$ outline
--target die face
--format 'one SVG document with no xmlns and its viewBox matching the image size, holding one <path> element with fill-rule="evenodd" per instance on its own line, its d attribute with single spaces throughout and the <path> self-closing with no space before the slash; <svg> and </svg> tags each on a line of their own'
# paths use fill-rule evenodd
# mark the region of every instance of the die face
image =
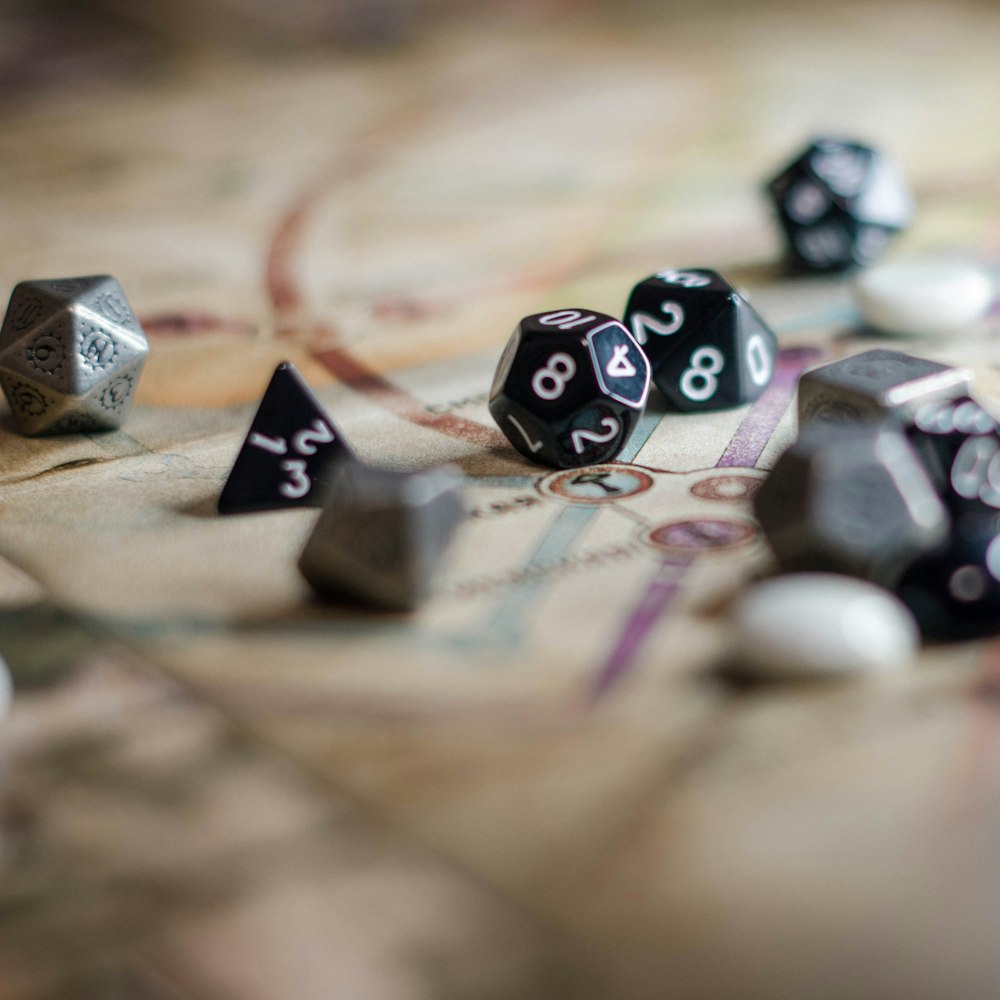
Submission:
<svg viewBox="0 0 1000 1000">
<path fill-rule="evenodd" d="M 911 610 L 925 636 L 932 639 L 955 640 L 979 638 L 1000 633 L 1000 536 L 996 535 L 997 524 L 989 530 L 963 524 L 957 527 L 947 545 L 939 550 L 916 559 L 903 575 L 897 586 L 897 594 Z"/>
<path fill-rule="evenodd" d="M 709 324 L 720 314 L 729 310 L 734 289 L 715 271 L 703 268 L 665 269 L 640 282 L 632 289 L 625 309 L 624 322 L 647 355 L 654 372 L 664 360 L 677 350 L 684 340 Z"/>
<path fill-rule="evenodd" d="M 340 465 L 332 479 L 329 499 L 301 554 L 298 567 L 317 593 L 332 600 L 348 600 L 390 610 L 412 610 L 429 594 L 435 569 L 465 512 L 457 489 L 458 471 L 446 468 L 411 474 L 371 469 L 353 460 Z"/>
<path fill-rule="evenodd" d="M 56 426 L 65 418 L 72 403 L 67 397 L 55 394 L 51 389 L 17 373 L 0 369 L 0 384 L 7 399 L 15 425 L 21 433 L 31 436 L 43 434 L 52 426 Z"/>
<path fill-rule="evenodd" d="M 978 499 L 981 491 L 991 500 L 1000 498 L 1000 493 L 994 493 L 994 483 L 1000 488 L 1000 461 L 993 458 L 1000 450 L 1000 428 L 993 416 L 967 395 L 952 400 L 928 401 L 916 409 L 906 430 L 909 441 L 919 456 L 936 489 L 950 507 L 959 499 Z M 961 461 L 956 461 L 961 453 Z"/>
<path fill-rule="evenodd" d="M 751 402 L 760 397 L 769 385 L 774 373 L 778 351 L 777 337 L 752 307 L 741 298 L 737 310 L 737 357 L 740 361 L 739 368 L 741 379 L 741 396 L 743 402 Z"/>
<path fill-rule="evenodd" d="M 13 289 L 0 332 L 0 350 L 13 343 L 29 331 L 38 327 L 63 309 L 64 299 L 55 296 L 37 282 L 20 282 Z"/>
<path fill-rule="evenodd" d="M 837 271 L 856 266 L 865 266 L 880 257 L 893 234 L 908 224 L 912 211 L 910 196 L 902 175 L 877 151 L 860 143 L 822 138 L 813 143 L 767 186 L 785 236 L 790 259 L 795 266 L 808 271 Z"/>
<path fill-rule="evenodd" d="M 587 342 L 593 368 L 600 388 L 604 395 L 628 407 L 640 409 L 644 406 L 648 395 L 650 379 L 650 367 L 646 356 L 621 324 L 613 321 L 588 331 Z"/>
<path fill-rule="evenodd" d="M 14 418 L 23 434 L 44 434 L 107 430 L 121 426 L 130 411 L 135 386 L 149 350 L 146 339 L 116 280 L 105 275 L 85 278 L 23 282 L 15 288 L 0 337 L 0 369 L 16 398 L 9 397 Z M 28 386 L 38 393 L 33 405 L 27 405 Z M 46 399 L 45 413 L 37 412 Z"/>
<path fill-rule="evenodd" d="M 755 499 L 755 512 L 780 563 L 787 569 L 825 570 L 852 574 L 887 586 L 917 556 L 940 544 L 948 530 L 949 518 L 915 455 L 900 432 L 871 426 L 826 428 L 805 433 L 779 460 Z"/>
<path fill-rule="evenodd" d="M 672 406 L 684 412 L 725 409 L 745 404 L 759 397 L 771 381 L 777 350 L 777 339 L 763 321 L 736 292 L 728 297 L 725 309 L 682 341 L 677 349 L 654 368 L 654 381 Z"/>
<path fill-rule="evenodd" d="M 765 390 L 773 371 L 778 342 L 763 320 L 720 273 L 704 268 L 667 269 L 635 285 L 626 306 L 625 321 L 649 357 L 654 382 L 674 408 L 684 411 L 724 409 L 756 399 Z"/>
<path fill-rule="evenodd" d="M 895 351 L 872 350 L 814 369 L 801 376 L 798 385 L 798 412 L 800 429 L 813 425 L 880 420 L 890 414 L 904 420 L 924 403 L 968 394 L 971 378 L 969 370 L 951 367 Z"/>
<path fill-rule="evenodd" d="M 560 469 L 610 460 L 618 454 L 636 424 L 646 402 L 650 376 L 649 363 L 634 339 L 619 322 L 603 314 L 576 310 L 562 310 L 526 317 L 518 326 L 502 354 L 491 389 L 490 412 L 515 448 L 528 459 Z"/>
<path fill-rule="evenodd" d="M 318 400 L 292 364 L 283 361 L 274 372 L 219 498 L 218 511 L 227 514 L 305 506 L 322 506 L 336 464 L 352 457 L 351 451 Z"/>
</svg>

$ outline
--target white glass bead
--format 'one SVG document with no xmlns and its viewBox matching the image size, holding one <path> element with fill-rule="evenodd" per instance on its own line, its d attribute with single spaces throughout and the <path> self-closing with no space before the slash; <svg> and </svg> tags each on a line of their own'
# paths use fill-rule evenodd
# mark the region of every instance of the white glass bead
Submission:
<svg viewBox="0 0 1000 1000">
<path fill-rule="evenodd" d="M 971 327 L 987 313 L 995 298 L 993 283 L 985 272 L 973 265 L 953 260 L 924 258 L 891 262 L 871 267 L 860 274 L 853 285 L 857 309 L 867 324 L 884 332 L 914 336 L 932 336 L 956 333 Z"/>
<path fill-rule="evenodd" d="M 755 584 L 740 599 L 734 611 L 734 647 L 739 667 L 762 678 L 834 677 L 878 673 L 903 667 L 914 661 L 919 645 L 919 631 L 909 610 L 891 593 L 866 581 L 834 574 L 802 573 L 782 576 Z"/>
</svg>

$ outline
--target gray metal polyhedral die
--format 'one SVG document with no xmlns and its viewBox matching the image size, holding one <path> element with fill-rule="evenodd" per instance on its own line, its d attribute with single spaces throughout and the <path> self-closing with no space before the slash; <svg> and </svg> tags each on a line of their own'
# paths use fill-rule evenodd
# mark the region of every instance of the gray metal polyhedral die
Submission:
<svg viewBox="0 0 1000 1000">
<path fill-rule="evenodd" d="M 951 520 L 913 449 L 899 430 L 881 424 L 861 424 L 811 428 L 783 453 L 755 497 L 754 512 L 782 569 L 830 571 L 861 577 L 889 587 L 913 560 L 945 540 Z"/>
<path fill-rule="evenodd" d="M 136 385 L 149 350 L 147 340 L 117 281 L 108 275 L 22 282 L 15 286 L 0 333 L 0 381 L 18 431 L 26 435 L 37 435 L 112 430 L 121 426 L 130 410 Z"/>
<path fill-rule="evenodd" d="M 435 570 L 457 526 L 465 515 L 458 487 L 462 475 L 450 466 L 410 473 L 371 468 L 356 461 L 346 461 L 329 482 L 329 499 L 299 559 L 299 571 L 320 595 L 331 600 L 347 600 L 390 610 L 413 610 L 429 595 Z"/>
<path fill-rule="evenodd" d="M 865 352 L 808 371 L 800 379 L 798 385 L 798 413 L 800 430 L 815 424 L 878 421 L 891 414 L 906 419 L 927 401 L 953 398 L 968 394 L 972 375 L 968 369 L 951 367 L 896 351 L 879 349 Z"/>
</svg>

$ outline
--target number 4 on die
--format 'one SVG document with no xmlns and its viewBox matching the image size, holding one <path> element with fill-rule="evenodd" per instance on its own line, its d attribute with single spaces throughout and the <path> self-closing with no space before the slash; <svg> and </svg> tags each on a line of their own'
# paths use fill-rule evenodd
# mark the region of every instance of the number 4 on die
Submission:
<svg viewBox="0 0 1000 1000">
<path fill-rule="evenodd" d="M 219 512 L 225 514 L 303 506 L 323 506 L 326 485 L 340 461 L 352 457 L 352 453 L 315 396 L 292 364 L 283 361 L 275 371 L 218 501 Z"/>
</svg>

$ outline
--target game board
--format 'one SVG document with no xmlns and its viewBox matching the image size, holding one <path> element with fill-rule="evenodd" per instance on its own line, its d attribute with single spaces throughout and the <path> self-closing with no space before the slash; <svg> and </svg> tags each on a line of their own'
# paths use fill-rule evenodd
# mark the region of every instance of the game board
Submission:
<svg viewBox="0 0 1000 1000">
<path fill-rule="evenodd" d="M 846 686 L 752 688 L 727 678 L 727 603 L 770 564 L 748 501 L 794 430 L 794 384 L 805 367 L 883 343 L 858 327 L 845 281 L 784 275 L 759 184 L 818 129 L 876 140 L 904 164 L 917 192 L 919 220 L 895 252 L 958 249 L 994 268 L 1000 259 L 1000 143 L 990 99 L 1000 83 L 993 47 L 1000 15 L 986 4 L 856 6 L 609 10 L 592 6 L 457 15 L 391 55 L 179 63 L 172 76 L 84 87 L 8 104 L 0 137 L 1 282 L 106 270 L 120 278 L 153 344 L 134 412 L 122 432 L 30 441 L 0 425 L 0 647 L 19 685 L 15 713 L 0 735 L 5 846 L 0 865 L 0 997 L 757 997 L 988 996 L 1000 976 L 993 929 L 1000 914 L 998 689 L 1000 646 L 975 643 L 928 649 L 913 674 Z M 695 418 L 651 404 L 619 462 L 556 473 L 522 461 L 489 418 L 485 396 L 505 337 L 522 314 L 576 304 L 619 314 L 632 283 L 665 266 L 715 266 L 740 286 L 781 338 L 774 382 L 754 405 Z M 362 459 L 403 470 L 451 461 L 464 471 L 467 515 L 426 608 L 406 616 L 319 604 L 294 569 L 315 512 L 292 510 L 219 518 L 214 505 L 264 386 L 280 360 L 295 362 Z M 965 338 L 893 346 L 976 369 L 978 394 L 1000 404 L 1000 342 L 995 318 Z"/>
</svg>

